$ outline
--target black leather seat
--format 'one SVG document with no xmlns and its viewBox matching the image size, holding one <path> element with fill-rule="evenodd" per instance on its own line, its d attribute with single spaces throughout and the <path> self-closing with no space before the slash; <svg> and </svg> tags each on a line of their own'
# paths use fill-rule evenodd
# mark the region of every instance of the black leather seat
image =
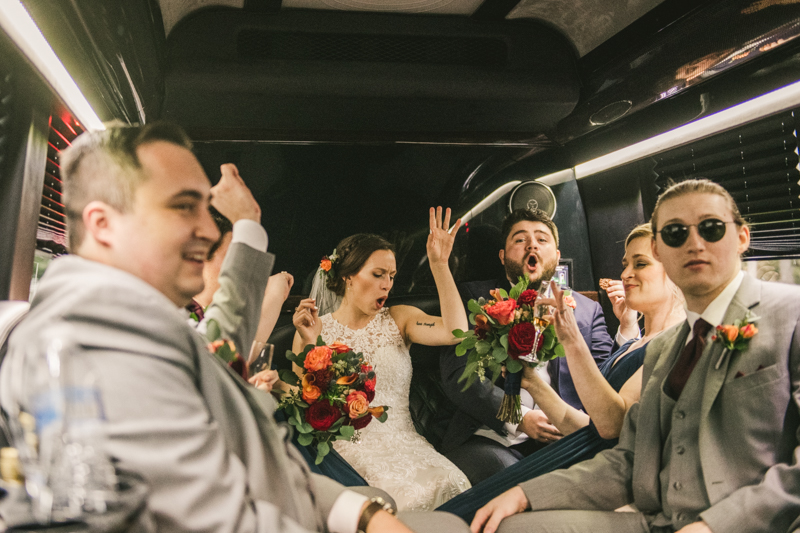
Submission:
<svg viewBox="0 0 800 533">
<path fill-rule="evenodd" d="M 454 404 L 447 398 L 441 385 L 439 358 L 442 347 L 432 347 L 414 344 L 410 351 L 413 369 L 410 393 L 410 411 L 417 432 L 424 436 L 438 451 L 449 421 L 456 409 Z M 282 316 L 278 326 L 274 329 L 269 342 L 275 345 L 273 367 L 277 369 L 291 369 L 291 363 L 285 356 L 287 350 L 291 350 L 292 341 L 295 330 L 291 323 L 285 324 Z M 433 316 L 440 316 L 440 310 L 438 296 L 411 295 L 391 298 L 386 305 L 412 305 Z"/>
</svg>

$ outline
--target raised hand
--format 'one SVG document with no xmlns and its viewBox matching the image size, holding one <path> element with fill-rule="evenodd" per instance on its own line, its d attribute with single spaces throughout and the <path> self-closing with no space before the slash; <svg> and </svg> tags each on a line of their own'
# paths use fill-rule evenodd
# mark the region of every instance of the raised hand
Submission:
<svg viewBox="0 0 800 533">
<path fill-rule="evenodd" d="M 304 345 L 311 344 L 315 344 L 317 339 L 321 332 L 322 327 L 321 322 L 318 316 L 318 309 L 315 304 L 315 299 L 308 298 L 301 301 L 297 308 L 293 317 L 293 323 L 302 340 Z"/>
<path fill-rule="evenodd" d="M 266 290 L 267 294 L 269 294 L 282 302 L 287 299 L 294 282 L 294 279 L 292 275 L 284 271 L 273 275 L 269 278 Z"/>
<path fill-rule="evenodd" d="M 221 165 L 221 177 L 217 185 L 211 188 L 211 204 L 223 215 L 233 223 L 243 219 L 249 219 L 261 223 L 261 208 L 239 174 L 236 166 L 230 163 Z"/>
<path fill-rule="evenodd" d="M 440 206 L 436 208 L 430 207 L 429 216 L 430 233 L 427 242 L 427 254 L 430 265 L 445 263 L 443 264 L 447 264 L 452 249 L 455 236 L 461 224 L 461 218 L 456 221 L 451 232 L 448 232 L 451 215 L 451 211 L 448 207 L 444 212 L 444 219 L 443 216 L 443 208 Z"/>
<path fill-rule="evenodd" d="M 564 299 L 564 293 L 555 281 L 550 281 L 553 298 L 537 298 L 535 305 L 547 305 L 551 306 L 552 315 L 551 322 L 554 326 L 559 342 L 565 346 L 575 342 L 584 342 L 573 311 L 571 307 L 567 305 Z"/>
<path fill-rule="evenodd" d="M 634 331 L 638 330 L 637 320 L 638 316 L 637 312 L 626 305 L 624 286 L 622 281 L 618 280 L 611 280 L 606 291 L 613 307 L 613 311 L 620 323 L 621 330 L 626 337 L 632 337 L 633 335 L 625 335 L 626 331 Z"/>
</svg>

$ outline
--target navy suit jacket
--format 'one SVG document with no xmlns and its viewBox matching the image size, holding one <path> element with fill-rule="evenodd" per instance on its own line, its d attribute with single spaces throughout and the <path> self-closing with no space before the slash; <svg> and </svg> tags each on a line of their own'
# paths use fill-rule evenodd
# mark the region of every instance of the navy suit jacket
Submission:
<svg viewBox="0 0 800 533">
<path fill-rule="evenodd" d="M 482 381 L 476 380 L 470 388 L 462 392 L 463 382 L 458 382 L 467 364 L 467 356 L 455 356 L 455 345 L 444 350 L 440 357 L 440 368 L 444 389 L 449 398 L 458 406 L 458 410 L 451 421 L 443 440 L 443 452 L 446 453 L 463 443 L 483 424 L 502 434 L 506 433 L 504 423 L 495 418 L 505 393 L 503 389 L 495 385 L 489 380 Z M 612 350 L 613 343 L 608 333 L 601 306 L 596 302 L 574 291 L 573 295 L 577 304 L 575 315 L 581 333 L 595 360 L 599 364 L 609 356 Z M 559 358 L 549 362 L 548 369 L 553 387 L 558 391 L 562 399 L 577 409 L 583 408 L 576 390 L 565 358 Z M 463 283 L 458 288 L 465 306 L 470 299 L 491 298 L 489 291 L 499 287 L 509 290 L 511 286 L 506 279 Z"/>
</svg>

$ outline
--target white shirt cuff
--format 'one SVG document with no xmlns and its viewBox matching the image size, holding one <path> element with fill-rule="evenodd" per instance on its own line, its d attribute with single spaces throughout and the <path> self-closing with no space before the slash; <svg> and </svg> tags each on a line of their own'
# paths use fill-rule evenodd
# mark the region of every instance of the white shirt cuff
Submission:
<svg viewBox="0 0 800 533">
<path fill-rule="evenodd" d="M 233 224 L 232 237 L 231 243 L 242 243 L 258 251 L 266 252 L 268 245 L 268 237 L 265 229 L 257 222 L 247 219 L 241 219 Z"/>
<path fill-rule="evenodd" d="M 627 338 L 621 334 L 621 327 L 619 327 L 615 337 L 615 340 L 619 347 L 623 345 L 632 339 Z M 637 335 L 633 338 L 639 340 L 637 339 L 641 338 L 641 332 L 637 325 Z"/>
<path fill-rule="evenodd" d="M 505 427 L 507 431 L 510 438 L 518 436 L 518 424 L 507 423 L 505 423 Z M 527 412 L 533 410 L 524 405 L 521 405 L 521 416 L 523 419 Z"/>
<path fill-rule="evenodd" d="M 344 490 L 335 501 L 328 516 L 327 523 L 328 530 L 332 533 L 356 533 L 361 514 L 361 510 L 365 502 L 370 499 L 366 496 L 352 491 Z"/>
</svg>

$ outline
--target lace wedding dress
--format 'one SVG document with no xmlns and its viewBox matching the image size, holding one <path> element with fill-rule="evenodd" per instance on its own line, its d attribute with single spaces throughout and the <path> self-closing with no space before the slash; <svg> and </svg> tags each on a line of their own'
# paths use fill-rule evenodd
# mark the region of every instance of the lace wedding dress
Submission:
<svg viewBox="0 0 800 533">
<path fill-rule="evenodd" d="M 329 314 L 322 317 L 322 336 L 326 343 L 341 342 L 364 355 L 365 359 L 374 367 L 376 374 L 376 395 L 371 405 L 389 405 L 388 418 L 384 424 L 374 420 L 362 430 L 359 442 L 336 441 L 334 447 L 359 473 L 370 485 L 383 489 L 395 499 L 399 510 L 431 510 L 471 487 L 468 479 L 456 466 L 439 453 L 414 428 L 409 409 L 409 391 L 412 373 L 411 359 L 408 348 L 388 308 L 384 308 L 363 329 L 353 330 L 339 323 Z"/>
</svg>

